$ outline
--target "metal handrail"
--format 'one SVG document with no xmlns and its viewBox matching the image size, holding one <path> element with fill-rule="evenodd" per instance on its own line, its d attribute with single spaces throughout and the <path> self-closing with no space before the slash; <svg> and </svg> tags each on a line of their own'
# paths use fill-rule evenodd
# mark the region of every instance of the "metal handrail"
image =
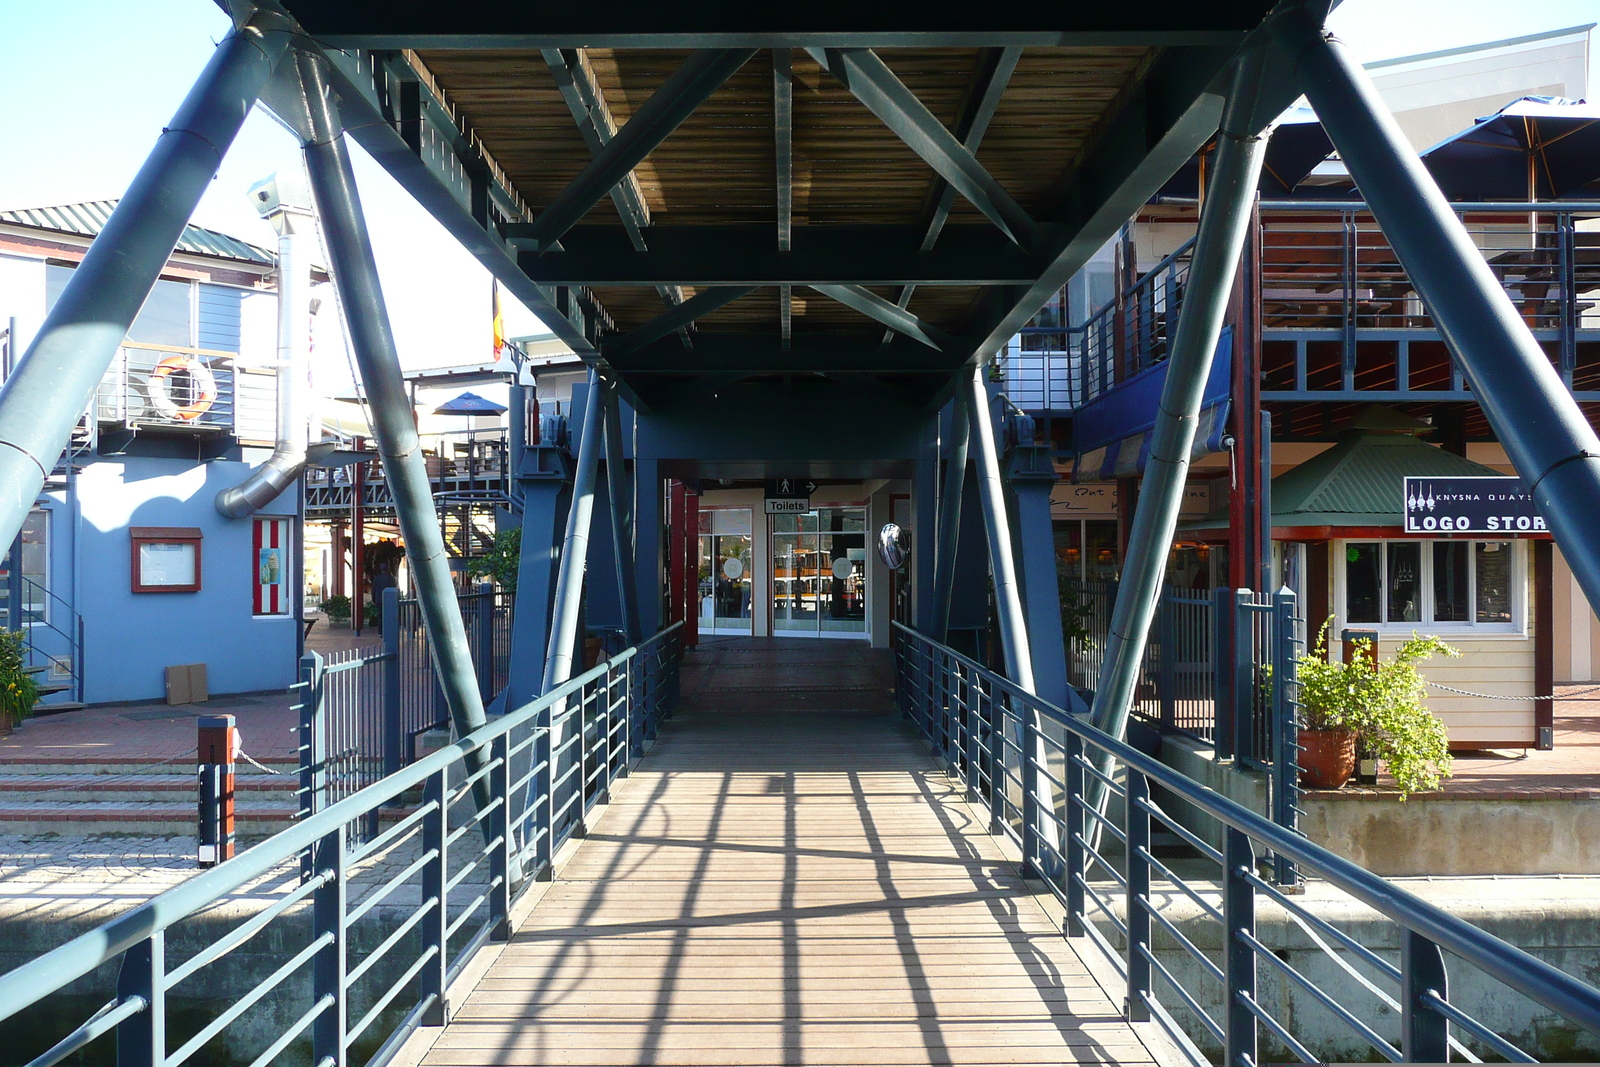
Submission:
<svg viewBox="0 0 1600 1067">
<path fill-rule="evenodd" d="M 906 707 L 926 698 L 930 713 L 938 706 L 934 659 L 961 669 L 959 684 L 987 686 L 990 709 L 1015 719 L 1023 738 L 1017 750 L 1031 754 L 1035 739 L 1052 742 L 1033 715 L 1064 730 L 1065 742 L 1055 742 L 1066 758 L 1068 783 L 1073 786 L 1065 817 L 1031 802 L 1042 767 L 1030 754 L 1014 772 L 1009 766 L 992 766 L 989 775 L 1021 790 L 1022 825 L 1014 828 L 996 812 L 996 824 L 1021 844 L 1026 865 L 1049 880 L 1053 891 L 1069 900 L 1069 933 L 1091 933 L 1069 881 L 1076 877 L 1080 894 L 1087 883 L 1082 848 L 1084 816 L 1082 757 L 1076 750 L 1086 745 L 1107 753 L 1137 778 L 1140 794 L 1153 782 L 1221 824 L 1250 855 L 1249 840 L 1257 841 L 1400 925 L 1415 942 L 1411 954 L 1442 949 L 1579 1026 L 1600 1034 L 1600 990 L 1459 918 L 1206 787 L 1020 687 L 961 654 L 894 621 L 901 674 L 896 694 Z M 1130 936 L 1126 969 L 1130 982 L 1130 1011 L 1143 1011 L 1151 996 L 1146 962 L 1138 951 L 1149 948 L 1147 924 L 1144 941 Z M 1237 844 L 1230 841 L 1223 873 L 1230 914 L 1238 891 L 1247 894 L 1252 910 L 1255 890 Z M 1450 1020 L 1432 1008 L 1429 993 L 1444 998 L 1442 957 L 1438 960 L 1440 982 L 1410 989 L 1415 977 L 1406 966 L 1403 983 L 1413 1011 L 1435 1013 L 1439 1025 L 1447 1028 Z M 1058 849 L 1042 831 L 1045 823 L 1064 825 L 1066 846 Z M 991 806 L 1012 804 L 1002 788 L 993 788 L 986 800 Z M 1069 873 L 1038 871 L 1052 852 Z M 1147 839 L 1150 805 L 1140 804 Z M 1143 882 L 1147 894 L 1149 868 L 1141 861 Z M 994 734 L 1009 737 L 1007 727 L 990 726 Z M 1231 931 L 1224 944 L 1245 943 Z M 1134 854 L 1149 850 L 1135 837 Z M 1232 1028 L 1236 1012 L 1223 1013 Z M 1251 1027 L 1261 1021 L 1251 1008 Z M 1254 1049 L 1254 1032 L 1245 1047 Z M 974 777 L 980 768 L 967 764 Z"/>
<path fill-rule="evenodd" d="M 449 804 L 471 794 L 471 789 L 445 789 L 446 771 L 473 752 L 489 751 L 488 770 L 500 780 L 493 811 L 480 812 L 474 821 L 493 816 L 500 834 L 482 853 L 499 865 L 536 851 L 531 841 L 519 851 L 511 846 L 508 800 L 518 789 L 504 784 L 512 753 L 548 735 L 547 713 L 581 719 L 592 697 L 583 694 L 590 687 L 607 694 L 622 686 L 624 702 L 605 701 L 605 715 L 624 706 L 624 722 L 638 724 L 646 738 L 625 739 L 618 753 L 609 739 L 604 746 L 607 781 L 625 770 L 677 692 L 670 670 L 653 689 L 636 677 L 635 662 L 670 667 L 678 622 L 448 746 L 314 814 L 252 848 L 0 977 L 0 1021 L 12 1016 L 136 947 L 159 962 L 163 932 L 279 866 L 311 852 L 315 856 L 308 880 L 342 884 L 345 867 L 378 845 L 390 845 L 421 831 L 426 853 L 431 832 L 441 863 L 448 836 Z M 424 811 L 412 816 L 405 832 L 350 851 L 346 831 L 361 818 L 417 787 L 425 787 Z M 110 1028 L 109 1011 L 122 1021 L 145 1010 L 138 992 L 118 991 L 120 996 L 33 1062 L 40 1065 L 52 1064 Z M 509 872 L 499 871 L 479 899 L 470 903 L 446 934 L 453 933 L 494 893 L 509 893 Z M 506 920 L 507 895 L 469 948 L 458 954 L 453 967 L 456 972 L 488 937 L 491 925 Z M 436 887 L 423 893 L 442 914 L 449 887 L 441 870 Z M 243 999 L 256 999 L 287 976 L 282 968 Z M 584 729 L 550 754 L 552 759 L 576 744 L 588 759 Z M 554 826 L 545 826 L 539 849 L 548 863 Z M 412 1025 L 429 1006 L 426 1001 L 415 1008 L 401 1028 Z M 510 732 L 532 725 L 533 731 L 513 746 Z M 306 1024 L 329 1005 L 318 1003 L 295 1027 Z M 393 1034 L 380 1057 L 368 1062 L 379 1063 L 398 1047 Z M 141 956 L 134 971 L 148 970 L 152 963 Z M 157 994 L 168 974 L 157 970 Z M 288 904 L 281 900 L 270 910 L 279 915 Z M 292 962 L 302 966 L 311 957 L 304 952 Z M 125 976 L 133 959 L 128 955 L 122 964 Z M 340 930 L 353 920 L 340 915 Z M 584 797 L 583 810 L 593 805 Z"/>
</svg>

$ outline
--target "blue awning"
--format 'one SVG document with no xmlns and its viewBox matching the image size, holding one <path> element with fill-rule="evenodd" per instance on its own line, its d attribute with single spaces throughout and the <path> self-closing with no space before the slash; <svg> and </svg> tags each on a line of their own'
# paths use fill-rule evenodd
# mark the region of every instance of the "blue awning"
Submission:
<svg viewBox="0 0 1600 1067">
<path fill-rule="evenodd" d="M 1142 475 L 1147 460 L 1151 435 L 1169 364 L 1164 361 L 1132 377 L 1077 411 L 1074 418 L 1074 481 L 1094 481 Z M 1230 386 L 1233 339 L 1231 326 L 1223 328 L 1209 377 L 1203 393 L 1199 424 L 1190 459 L 1221 451 L 1226 428 Z"/>
</svg>

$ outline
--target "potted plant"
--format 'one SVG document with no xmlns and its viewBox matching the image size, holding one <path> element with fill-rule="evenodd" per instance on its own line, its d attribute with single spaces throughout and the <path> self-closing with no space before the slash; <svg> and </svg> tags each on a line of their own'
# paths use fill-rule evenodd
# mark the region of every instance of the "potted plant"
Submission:
<svg viewBox="0 0 1600 1067">
<path fill-rule="evenodd" d="M 1314 789 L 1336 789 L 1341 787 L 1355 771 L 1356 732 L 1354 728 L 1356 681 L 1351 677 L 1350 664 L 1329 663 L 1326 652 L 1326 640 L 1331 618 L 1323 624 L 1313 649 L 1296 662 L 1300 694 L 1300 721 L 1297 733 L 1301 785 Z"/>
<path fill-rule="evenodd" d="M 348 623 L 351 617 L 352 607 L 350 599 L 343 595 L 334 595 L 323 600 L 320 604 L 319 609 L 326 617 L 331 625 L 343 625 Z"/>
<path fill-rule="evenodd" d="M 1425 706 L 1426 684 L 1416 665 L 1436 655 L 1459 657 L 1462 653 L 1435 636 L 1413 634 L 1389 659 L 1377 662 L 1375 671 L 1366 664 L 1362 712 L 1356 725 L 1359 748 L 1372 753 L 1387 771 L 1404 800 L 1413 792 L 1437 789 L 1442 778 L 1450 775 L 1451 765 L 1447 732 L 1442 722 Z"/>
<path fill-rule="evenodd" d="M 31 714 L 39 696 L 39 687 L 33 675 L 28 669 L 24 633 L 0 630 L 0 719 L 6 731 Z"/>
<path fill-rule="evenodd" d="M 1299 736 L 1303 785 L 1320 789 L 1340 788 L 1356 770 L 1357 748 L 1385 764 L 1403 800 L 1413 792 L 1436 788 L 1441 778 L 1449 774 L 1451 760 L 1445 727 L 1424 705 L 1425 683 L 1416 665 L 1436 655 L 1457 656 L 1461 653 L 1435 636 L 1414 634 L 1386 661 L 1377 656 L 1370 640 L 1358 640 L 1351 663 L 1329 663 L 1326 657 L 1326 622 L 1312 651 L 1297 662 L 1303 712 Z"/>
</svg>

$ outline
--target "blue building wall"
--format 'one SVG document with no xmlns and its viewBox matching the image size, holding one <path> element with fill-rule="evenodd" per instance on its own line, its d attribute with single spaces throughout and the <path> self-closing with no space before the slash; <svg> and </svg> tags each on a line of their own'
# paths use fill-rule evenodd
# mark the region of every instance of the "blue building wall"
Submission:
<svg viewBox="0 0 1600 1067">
<path fill-rule="evenodd" d="M 221 489 L 238 484 L 255 464 L 230 461 L 205 462 L 130 456 L 101 458 L 87 466 L 79 477 L 76 566 L 79 607 L 85 626 L 85 701 L 91 703 L 163 699 L 166 666 L 199 662 L 207 663 L 210 692 L 220 694 L 284 689 L 296 680 L 297 624 L 293 615 L 258 618 L 251 616 L 255 577 L 251 519 L 228 520 L 215 511 L 214 498 Z M 131 526 L 196 527 L 202 531 L 201 590 L 190 593 L 132 593 Z M 290 490 L 260 512 L 262 516 L 292 517 L 296 510 L 296 490 Z M 71 552 L 72 532 L 59 522 L 52 535 L 54 557 Z M 60 590 L 67 574 L 51 582 Z M 71 513 L 64 502 L 55 510 Z"/>
</svg>

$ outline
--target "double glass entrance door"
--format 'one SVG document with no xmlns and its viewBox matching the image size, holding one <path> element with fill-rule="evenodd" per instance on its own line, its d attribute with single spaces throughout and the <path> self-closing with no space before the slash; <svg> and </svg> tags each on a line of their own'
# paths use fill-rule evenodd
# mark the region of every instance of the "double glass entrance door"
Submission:
<svg viewBox="0 0 1600 1067">
<path fill-rule="evenodd" d="M 754 574 L 752 546 L 752 511 L 748 509 L 700 510 L 699 557 L 699 579 L 700 631 L 719 634 L 748 635 L 753 632 L 752 595 Z"/>
<path fill-rule="evenodd" d="M 866 630 L 866 516 L 864 507 L 819 508 L 801 515 L 775 515 L 771 517 L 773 633 L 785 636 L 865 634 Z"/>
</svg>

